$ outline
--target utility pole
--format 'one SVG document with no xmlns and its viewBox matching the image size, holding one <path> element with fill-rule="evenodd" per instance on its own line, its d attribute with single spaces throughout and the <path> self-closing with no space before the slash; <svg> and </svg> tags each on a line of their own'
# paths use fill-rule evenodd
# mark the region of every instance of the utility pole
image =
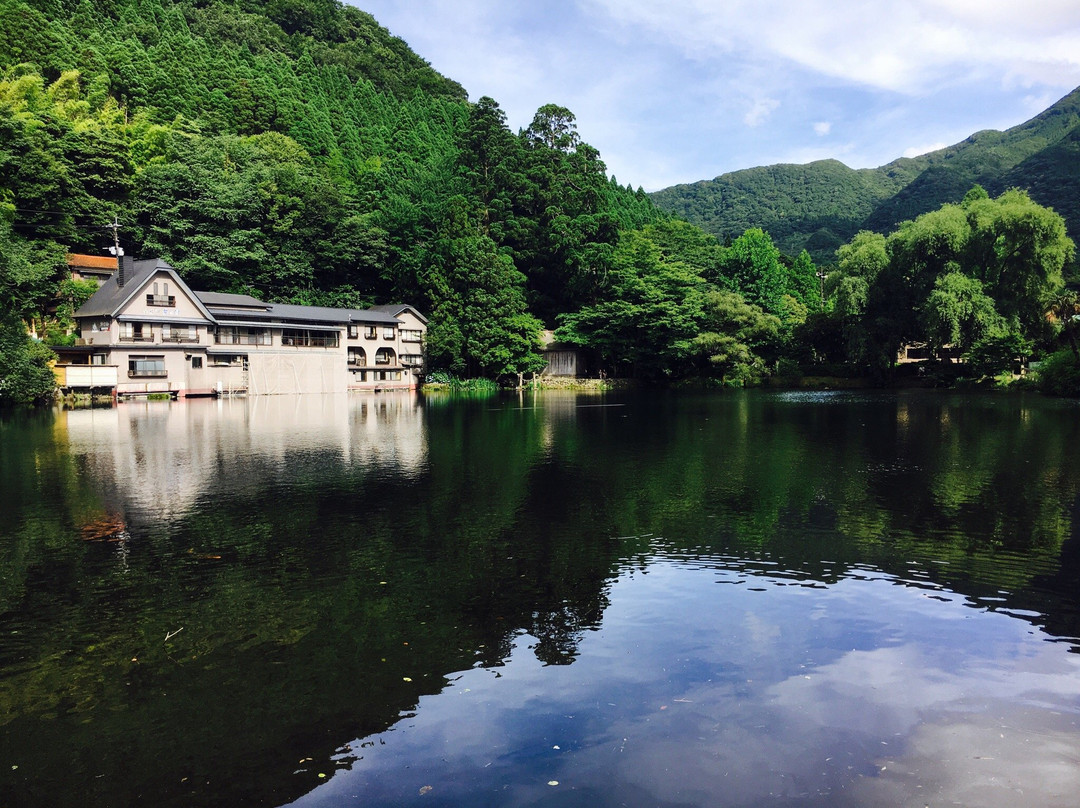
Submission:
<svg viewBox="0 0 1080 808">
<path fill-rule="evenodd" d="M 125 254 L 119 244 L 118 233 L 120 228 L 117 215 L 114 215 L 114 222 L 106 226 L 106 229 L 110 229 L 113 231 L 114 241 L 114 246 L 109 250 L 118 260 Z"/>
</svg>

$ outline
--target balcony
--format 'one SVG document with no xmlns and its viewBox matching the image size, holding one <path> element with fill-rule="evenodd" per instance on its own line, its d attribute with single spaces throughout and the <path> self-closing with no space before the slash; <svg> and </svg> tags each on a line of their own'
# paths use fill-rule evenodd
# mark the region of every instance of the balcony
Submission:
<svg viewBox="0 0 1080 808">
<path fill-rule="evenodd" d="M 338 336 L 336 333 L 327 335 L 315 334 L 283 334 L 281 340 L 282 346 L 307 347 L 313 347 L 334 348 L 338 347 Z"/>
<path fill-rule="evenodd" d="M 237 334 L 219 333 L 215 335 L 215 343 L 219 344 L 234 345 L 271 345 L 271 338 L 269 334 Z"/>
<path fill-rule="evenodd" d="M 175 307 L 175 296 L 169 295 L 162 295 L 146 294 L 146 305 L 150 306 L 171 307 Z"/>
<path fill-rule="evenodd" d="M 162 340 L 163 343 L 199 343 L 201 338 L 197 335 L 191 336 L 185 333 L 174 333 L 167 336 L 163 335 Z"/>
<path fill-rule="evenodd" d="M 128 378 L 167 378 L 167 370 L 147 369 L 142 370 L 128 370 Z"/>
<path fill-rule="evenodd" d="M 119 342 L 124 343 L 124 342 L 133 343 L 154 343 L 154 338 L 153 333 L 141 334 L 134 334 L 126 336 L 122 335 L 119 338 Z"/>
</svg>

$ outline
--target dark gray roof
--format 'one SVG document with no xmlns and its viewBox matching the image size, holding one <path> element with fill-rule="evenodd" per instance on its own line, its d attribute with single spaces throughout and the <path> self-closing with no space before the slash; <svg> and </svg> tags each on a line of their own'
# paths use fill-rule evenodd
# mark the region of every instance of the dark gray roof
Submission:
<svg viewBox="0 0 1080 808">
<path fill-rule="evenodd" d="M 191 293 L 196 303 L 211 321 L 219 318 L 240 319 L 256 324 L 337 324 L 360 323 L 393 326 L 401 325 L 395 315 L 409 308 L 426 324 L 426 319 L 413 308 L 405 304 L 373 307 L 366 310 L 358 310 L 288 304 L 273 304 L 260 301 L 249 295 L 200 291 Z M 155 271 L 165 270 L 174 278 L 179 288 L 190 291 L 170 265 L 160 259 L 149 259 L 130 262 L 125 268 L 125 286 L 119 286 L 119 272 L 110 277 L 76 313 L 75 317 L 114 317 L 134 295 L 139 293 L 146 282 Z"/>
<path fill-rule="evenodd" d="M 240 294 L 200 291 L 192 292 L 209 308 L 225 307 L 229 308 L 246 307 L 267 309 L 270 305 L 249 295 Z"/>
<path fill-rule="evenodd" d="M 414 307 L 409 304 L 384 304 L 371 307 L 371 311 L 377 311 L 391 314 L 396 317 L 406 310 L 410 310 L 413 314 L 425 324 L 428 322 L 427 318 Z"/>
<path fill-rule="evenodd" d="M 162 259 L 135 260 L 115 273 L 74 313 L 74 317 L 114 317 L 132 297 L 140 292 L 151 275 L 160 270 L 168 272 L 181 289 L 186 287 L 173 268 Z M 124 274 L 124 286 L 120 285 L 120 275 Z M 209 316 L 209 312 L 203 309 L 203 313 Z"/>
<path fill-rule="evenodd" d="M 267 316 L 272 320 L 295 322 L 347 323 L 351 322 L 378 323 L 389 325 L 398 325 L 399 321 L 392 315 L 381 312 L 375 312 L 368 310 L 354 310 L 290 304 L 271 304 L 270 311 Z"/>
</svg>

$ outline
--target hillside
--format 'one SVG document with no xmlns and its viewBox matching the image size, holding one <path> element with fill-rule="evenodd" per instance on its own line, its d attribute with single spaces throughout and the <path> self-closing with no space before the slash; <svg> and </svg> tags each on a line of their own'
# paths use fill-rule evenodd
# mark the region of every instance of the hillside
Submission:
<svg viewBox="0 0 1080 808">
<path fill-rule="evenodd" d="M 1065 217 L 1071 237 L 1080 242 L 1080 206 L 1076 196 L 1080 179 L 1080 87 L 1034 118 L 1003 132 L 989 130 L 976 133 L 960 143 L 916 158 L 902 158 L 875 169 L 853 170 L 833 159 L 802 165 L 776 165 L 735 171 L 710 180 L 670 187 L 650 195 L 659 207 L 701 226 L 723 240 L 736 237 L 752 224 L 768 231 L 783 252 L 793 255 L 806 247 L 818 263 L 833 261 L 833 251 L 862 228 L 887 233 L 897 224 L 948 202 L 957 202 L 977 182 L 994 195 L 1010 187 L 1026 188 L 1037 202 L 1054 208 Z"/>
<path fill-rule="evenodd" d="M 99 254 L 113 245 L 114 232 L 127 255 L 164 258 L 194 288 L 252 294 L 268 301 L 351 307 L 406 300 L 431 315 L 428 360 L 459 373 L 494 377 L 537 367 L 540 326 L 607 293 L 609 264 L 621 233 L 667 218 L 645 195 L 611 181 L 598 151 L 579 139 L 572 111 L 552 104 L 540 108 L 529 128 L 513 133 L 495 99 L 470 101 L 461 85 L 441 75 L 366 13 L 333 0 L 0 0 L 0 308 L 52 339 L 73 339 L 71 322 L 57 323 L 52 312 L 74 311 L 87 292 L 67 279 L 66 252 Z"/>
</svg>

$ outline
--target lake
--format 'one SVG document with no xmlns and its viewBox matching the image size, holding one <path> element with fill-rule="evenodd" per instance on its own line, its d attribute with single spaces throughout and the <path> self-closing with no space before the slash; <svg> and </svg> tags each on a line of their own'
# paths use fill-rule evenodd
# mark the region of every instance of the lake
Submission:
<svg viewBox="0 0 1080 808">
<path fill-rule="evenodd" d="M 154 403 L 0 416 L 0 806 L 937 806 L 1075 806 L 1080 779 L 1080 404 L 1020 395 L 751 392 L 512 395 L 483 398 L 376 393 Z"/>
</svg>

